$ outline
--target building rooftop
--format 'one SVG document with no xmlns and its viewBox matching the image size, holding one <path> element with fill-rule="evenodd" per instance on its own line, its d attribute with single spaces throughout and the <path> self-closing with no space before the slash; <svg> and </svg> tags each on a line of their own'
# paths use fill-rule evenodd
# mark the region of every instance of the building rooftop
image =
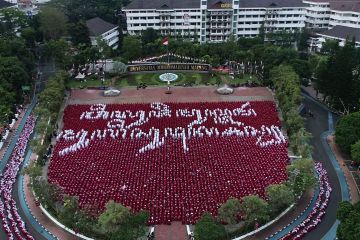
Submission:
<svg viewBox="0 0 360 240">
<path fill-rule="evenodd" d="M 330 3 L 330 8 L 333 10 L 341 11 L 345 11 L 360 12 L 360 0 L 304 0 L 308 2 L 323 3 Z"/>
<path fill-rule="evenodd" d="M 272 8 L 291 7 L 304 7 L 307 5 L 305 4 L 304 4 L 302 0 L 244 0 L 239 2 L 239 7 L 242 8 Z"/>
<path fill-rule="evenodd" d="M 107 22 L 102 19 L 98 17 L 91 19 L 86 21 L 86 24 L 89 30 L 90 37 L 91 36 L 98 36 L 108 31 L 117 27 L 119 27 L 111 23 Z"/>
<path fill-rule="evenodd" d="M 183 9 L 200 8 L 201 0 L 134 0 L 123 9 Z M 281 7 L 297 7 L 297 6 L 301 7 L 306 5 L 300 0 L 241 0 L 239 3 L 241 8 L 269 8 L 274 7 L 272 8 Z M 208 9 L 223 9 L 230 8 L 228 4 L 232 4 L 232 0 L 208 0 Z"/>
<path fill-rule="evenodd" d="M 182 8 L 186 9 L 193 8 L 200 8 L 200 0 L 132 0 L 131 3 L 127 5 L 124 9 L 177 9 Z"/>
<path fill-rule="evenodd" d="M 328 36 L 330 37 L 334 37 L 342 39 L 350 38 L 348 39 L 351 40 L 354 38 L 355 38 L 356 42 L 360 42 L 360 28 L 354 28 L 342 26 L 336 26 L 331 29 L 318 33 L 318 35 Z"/>
<path fill-rule="evenodd" d="M 0 0 L 0 9 L 11 7 L 15 6 L 16 4 L 11 3 L 4 0 Z"/>
</svg>

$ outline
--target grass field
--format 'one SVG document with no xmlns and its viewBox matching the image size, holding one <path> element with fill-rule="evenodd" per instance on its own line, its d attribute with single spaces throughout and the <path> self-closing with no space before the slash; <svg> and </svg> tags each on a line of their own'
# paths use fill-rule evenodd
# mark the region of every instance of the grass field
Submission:
<svg viewBox="0 0 360 240">
<path fill-rule="evenodd" d="M 246 82 L 250 81 L 254 82 L 259 83 L 259 81 L 257 77 L 258 76 L 247 74 L 243 75 L 237 76 L 233 79 L 229 76 L 227 74 L 226 78 L 227 78 L 229 83 L 234 84 L 239 84 L 248 83 Z"/>
<path fill-rule="evenodd" d="M 108 79 L 105 80 L 104 84 L 101 83 L 100 79 L 95 79 L 97 80 L 91 79 L 84 80 L 72 79 L 67 83 L 67 87 L 70 88 L 82 88 L 93 87 L 106 86 L 110 86 L 110 80 Z"/>
</svg>

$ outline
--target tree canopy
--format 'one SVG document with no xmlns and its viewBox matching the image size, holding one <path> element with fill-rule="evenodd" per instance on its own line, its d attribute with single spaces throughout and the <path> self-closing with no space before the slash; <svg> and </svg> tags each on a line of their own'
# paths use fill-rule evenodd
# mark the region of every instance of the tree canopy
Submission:
<svg viewBox="0 0 360 240">
<path fill-rule="evenodd" d="M 357 202 L 354 206 L 350 204 L 352 203 L 346 202 L 342 202 L 339 207 L 337 211 L 337 217 L 340 221 L 340 223 L 337 229 L 337 238 L 340 240 L 355 240 L 360 239 L 360 202 Z"/>
<path fill-rule="evenodd" d="M 273 215 L 275 215 L 279 213 L 291 205 L 294 201 L 295 200 L 294 195 L 291 188 L 284 184 L 274 184 L 276 185 L 271 185 L 266 188 L 266 193 L 269 199 L 269 202 L 270 208 L 273 213 Z"/>
<path fill-rule="evenodd" d="M 119 226 L 124 223 L 126 219 L 130 216 L 130 212 L 129 208 L 122 206 L 121 204 L 111 200 L 106 205 L 106 209 L 100 216 L 98 220 L 98 222 L 100 226 L 104 231 L 112 233 L 118 230 Z"/>
<path fill-rule="evenodd" d="M 331 105 L 333 107 L 345 113 L 356 111 L 360 106 L 360 80 L 359 73 L 356 69 L 360 63 L 360 59 L 357 55 L 354 41 L 346 40 L 344 47 L 339 47 L 338 44 L 331 44 L 326 48 L 330 48 L 326 51 L 329 56 L 318 69 L 317 76 L 316 86 L 319 91 L 324 94 L 325 98 Z"/>
<path fill-rule="evenodd" d="M 241 212 L 244 217 L 247 224 L 249 225 L 253 225 L 257 223 L 260 224 L 267 222 L 270 218 L 269 206 L 267 202 L 261 198 L 257 196 L 253 195 L 249 195 L 251 196 L 247 196 L 242 199 L 243 201 L 241 205 Z"/>
<path fill-rule="evenodd" d="M 195 235 L 195 239 L 200 240 L 219 240 L 223 239 L 226 235 L 225 229 L 224 226 L 216 222 L 212 215 L 208 213 L 204 213 L 200 219 L 197 222 L 195 226 L 194 235 Z"/>
<path fill-rule="evenodd" d="M 221 221 L 224 221 L 230 224 L 235 224 L 241 208 L 241 204 L 239 200 L 235 198 L 230 198 L 223 204 L 221 206 L 218 211 L 218 216 Z"/>
<path fill-rule="evenodd" d="M 40 28 L 43 33 L 45 39 L 47 40 L 54 39 L 56 40 L 62 37 L 63 37 L 66 32 L 67 26 L 66 28 L 67 21 L 66 17 L 59 9 L 47 6 L 43 8 L 42 9 L 39 14 Z"/>
<path fill-rule="evenodd" d="M 351 150 L 351 145 L 357 142 L 360 138 L 360 112 L 354 112 L 341 118 L 338 122 L 336 126 L 335 133 L 335 141 L 336 143 L 344 153 L 349 154 L 350 154 Z"/>
</svg>

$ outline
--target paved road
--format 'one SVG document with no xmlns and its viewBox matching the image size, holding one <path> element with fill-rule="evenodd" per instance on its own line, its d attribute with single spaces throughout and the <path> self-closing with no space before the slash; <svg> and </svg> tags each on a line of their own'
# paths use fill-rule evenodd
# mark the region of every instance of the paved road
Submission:
<svg viewBox="0 0 360 240">
<path fill-rule="evenodd" d="M 320 225 L 313 231 L 306 235 L 304 239 L 309 240 L 320 240 L 329 230 L 332 226 L 336 220 L 336 212 L 338 205 L 341 200 L 340 184 L 337 177 L 336 173 L 326 153 L 321 141 L 321 134 L 324 132 L 329 130 L 329 112 L 313 100 L 306 98 L 304 100 L 305 109 L 310 110 L 314 113 L 314 118 L 306 118 L 306 129 L 313 134 L 313 138 L 311 142 L 313 149 L 313 157 L 315 161 L 321 162 L 328 172 L 329 178 L 330 183 L 333 189 L 328 207 L 327 212 Z M 333 122 L 334 126 L 339 118 L 336 114 L 332 114 Z"/>
<path fill-rule="evenodd" d="M 25 223 L 30 234 L 37 240 L 46 240 L 46 238 L 42 236 L 39 232 L 35 230 L 29 220 L 24 213 L 23 209 L 20 206 L 18 192 L 18 185 L 19 175 L 14 185 L 12 194 L 16 202 L 16 205 L 18 209 L 19 214 Z M 53 62 L 46 62 L 40 61 L 38 67 L 40 72 L 42 73 L 37 81 L 36 86 L 36 93 L 38 93 L 43 90 L 47 79 L 55 72 L 55 67 Z M 0 239 L 6 239 L 7 237 L 2 227 L 0 229 Z"/>
</svg>

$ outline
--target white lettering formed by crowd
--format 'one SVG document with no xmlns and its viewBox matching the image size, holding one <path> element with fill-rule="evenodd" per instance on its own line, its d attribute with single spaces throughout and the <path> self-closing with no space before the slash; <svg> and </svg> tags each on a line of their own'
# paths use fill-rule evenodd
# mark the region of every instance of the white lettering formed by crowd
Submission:
<svg viewBox="0 0 360 240">
<path fill-rule="evenodd" d="M 150 105 L 152 110 L 148 111 L 140 110 L 133 112 L 129 110 L 121 111 L 106 111 L 106 104 L 98 104 L 92 105 L 88 111 L 83 112 L 80 116 L 80 120 L 107 120 L 107 128 L 103 129 L 96 129 L 90 133 L 82 128 L 78 133 L 71 129 L 65 129 L 58 135 L 57 140 L 73 141 L 77 139 L 77 142 L 59 151 L 59 155 L 63 156 L 69 153 L 88 147 L 93 140 L 102 140 L 108 137 L 119 140 L 128 138 L 133 139 L 139 139 L 143 138 L 151 140 L 148 144 L 139 149 L 139 153 L 153 150 L 164 145 L 167 138 L 178 139 L 182 140 L 182 145 L 184 152 L 190 151 L 186 142 L 192 138 L 215 137 L 223 137 L 236 136 L 241 138 L 248 137 L 252 137 L 256 138 L 256 145 L 263 147 L 282 144 L 286 142 L 285 138 L 278 126 L 264 126 L 263 124 L 259 130 L 234 119 L 233 117 L 241 116 L 246 117 L 257 116 L 256 112 L 252 109 L 249 102 L 244 103 L 240 107 L 231 110 L 226 108 L 206 109 L 203 111 L 199 109 L 177 109 L 174 114 L 176 118 L 196 118 L 189 123 L 186 127 L 177 127 L 173 128 L 164 126 L 163 129 L 152 127 L 146 132 L 139 128 L 150 121 L 150 119 L 171 118 L 173 113 L 169 106 L 163 103 L 155 102 Z M 229 127 L 221 131 L 215 125 L 228 125 Z M 203 125 L 206 121 L 211 121 L 212 127 L 207 127 Z M 133 121 L 127 124 L 127 119 L 131 119 Z"/>
</svg>

